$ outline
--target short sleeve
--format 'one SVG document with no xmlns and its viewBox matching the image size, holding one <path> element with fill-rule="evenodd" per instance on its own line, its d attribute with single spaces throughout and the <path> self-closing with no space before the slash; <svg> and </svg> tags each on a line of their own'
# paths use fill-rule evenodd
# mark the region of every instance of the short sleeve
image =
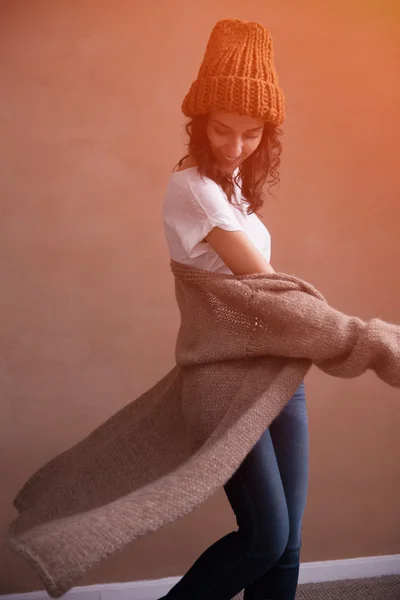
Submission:
<svg viewBox="0 0 400 600">
<path fill-rule="evenodd" d="M 170 183 L 163 207 L 163 217 L 165 225 L 176 235 L 188 257 L 195 258 L 207 251 L 207 244 L 201 242 L 213 228 L 217 226 L 228 231 L 244 231 L 244 230 L 234 213 L 235 208 L 230 204 L 223 191 L 216 182 L 208 178 L 202 179 L 195 168 L 175 173 Z"/>
</svg>

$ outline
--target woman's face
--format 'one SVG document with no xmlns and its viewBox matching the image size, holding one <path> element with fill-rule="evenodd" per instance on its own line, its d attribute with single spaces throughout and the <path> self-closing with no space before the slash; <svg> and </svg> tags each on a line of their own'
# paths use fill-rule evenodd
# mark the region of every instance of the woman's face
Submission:
<svg viewBox="0 0 400 600">
<path fill-rule="evenodd" d="M 207 128 L 207 135 L 215 158 L 220 169 L 227 173 L 232 173 L 246 159 L 256 150 L 261 141 L 264 124 L 263 120 L 234 113 L 228 113 L 218 112 L 211 115 L 208 121 Z"/>
</svg>

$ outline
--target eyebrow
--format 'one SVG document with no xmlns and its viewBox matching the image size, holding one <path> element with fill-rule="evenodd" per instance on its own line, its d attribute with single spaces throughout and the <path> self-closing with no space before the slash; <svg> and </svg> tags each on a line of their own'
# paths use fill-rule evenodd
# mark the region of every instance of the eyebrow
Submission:
<svg viewBox="0 0 400 600">
<path fill-rule="evenodd" d="M 223 123 L 215 119 L 214 118 L 213 122 L 227 129 L 231 129 L 230 127 Z M 261 126 L 247 130 L 247 131 L 251 132 L 255 131 L 259 131 L 263 129 L 263 125 Z"/>
</svg>

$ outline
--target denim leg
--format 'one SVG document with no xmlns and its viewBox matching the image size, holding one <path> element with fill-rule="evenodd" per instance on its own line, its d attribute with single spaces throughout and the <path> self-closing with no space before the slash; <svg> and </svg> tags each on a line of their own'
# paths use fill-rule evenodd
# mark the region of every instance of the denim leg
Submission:
<svg viewBox="0 0 400 600">
<path fill-rule="evenodd" d="M 171 600 L 230 600 L 245 587 L 248 598 L 254 597 L 251 585 L 255 580 L 262 583 L 261 577 L 279 561 L 288 547 L 288 541 L 290 537 L 290 524 L 285 492 L 270 430 L 267 429 L 226 484 L 224 490 L 235 514 L 238 528 L 211 545 L 196 561 L 177 584 L 170 591 L 164 598 Z M 291 571 L 290 580 L 297 574 L 298 566 L 296 561 L 295 569 Z"/>
<path fill-rule="evenodd" d="M 275 565 L 269 569 L 245 590 L 244 600 L 294 600 L 298 581 L 301 541 L 301 526 L 306 503 L 308 484 L 308 423 L 305 393 L 303 381 L 289 402 L 270 426 L 270 431 L 278 463 L 288 509 L 289 521 L 289 539 L 284 552 Z"/>
</svg>

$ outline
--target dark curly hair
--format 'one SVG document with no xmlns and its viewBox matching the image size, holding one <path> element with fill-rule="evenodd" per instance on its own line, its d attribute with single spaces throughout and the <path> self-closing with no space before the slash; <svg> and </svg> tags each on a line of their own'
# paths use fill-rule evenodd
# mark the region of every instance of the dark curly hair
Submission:
<svg viewBox="0 0 400 600">
<path fill-rule="evenodd" d="M 279 137 L 283 133 L 281 129 L 266 122 L 264 128 L 259 146 L 239 167 L 239 171 L 235 177 L 226 174 L 219 170 L 212 152 L 207 134 L 207 127 L 209 115 L 200 115 L 192 118 L 184 127 L 189 137 L 188 148 L 188 153 L 175 165 L 174 170 L 181 166 L 185 159 L 192 156 L 198 167 L 201 177 L 205 176 L 215 181 L 222 188 L 231 204 L 234 197 L 234 181 L 239 185 L 245 203 L 249 204 L 247 211 L 249 215 L 260 210 L 264 203 L 263 187 L 266 181 L 269 185 L 268 190 L 279 182 L 279 174 L 280 158 L 282 147 Z"/>
</svg>

